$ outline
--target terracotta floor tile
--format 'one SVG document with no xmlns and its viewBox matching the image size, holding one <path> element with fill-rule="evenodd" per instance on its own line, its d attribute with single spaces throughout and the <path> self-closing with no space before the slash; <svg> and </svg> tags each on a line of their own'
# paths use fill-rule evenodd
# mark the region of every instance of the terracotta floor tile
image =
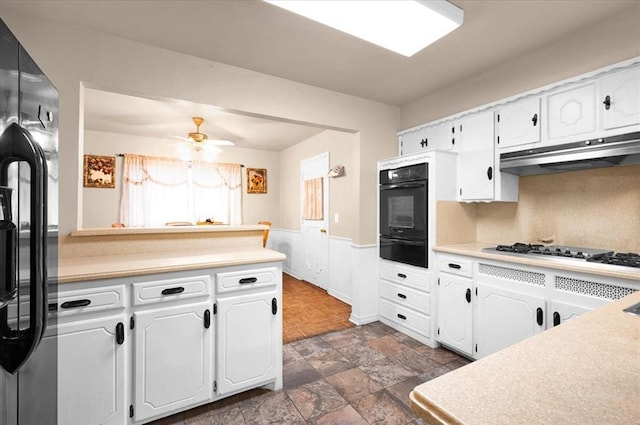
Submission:
<svg viewBox="0 0 640 425">
<path fill-rule="evenodd" d="M 334 411 L 344 407 L 349 403 L 336 391 L 336 389 L 324 380 L 318 380 L 287 391 L 288 395 L 304 419 L 308 420 L 319 417 L 328 412 Z"/>
<path fill-rule="evenodd" d="M 370 394 L 380 391 L 383 388 L 373 380 L 359 368 L 353 368 L 353 369 L 346 371 L 327 377 L 326 381 L 333 385 L 342 396 L 351 403 Z"/>
<path fill-rule="evenodd" d="M 369 425 L 356 410 L 350 405 L 348 405 L 336 411 L 325 414 L 308 422 L 313 425 Z"/>
</svg>

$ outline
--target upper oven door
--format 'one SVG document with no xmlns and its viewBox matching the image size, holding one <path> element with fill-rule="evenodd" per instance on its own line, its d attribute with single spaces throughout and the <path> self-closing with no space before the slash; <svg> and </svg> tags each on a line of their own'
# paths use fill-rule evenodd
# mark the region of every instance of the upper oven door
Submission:
<svg viewBox="0 0 640 425">
<path fill-rule="evenodd" d="M 428 196 L 427 179 L 407 182 L 380 185 L 380 235 L 385 237 L 407 239 L 427 240 L 427 202 Z"/>
</svg>

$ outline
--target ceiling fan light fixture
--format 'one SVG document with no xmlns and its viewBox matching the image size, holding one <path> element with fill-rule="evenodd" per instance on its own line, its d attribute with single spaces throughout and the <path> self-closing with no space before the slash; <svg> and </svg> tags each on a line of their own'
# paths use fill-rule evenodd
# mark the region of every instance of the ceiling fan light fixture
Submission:
<svg viewBox="0 0 640 425">
<path fill-rule="evenodd" d="M 464 14 L 463 10 L 445 0 L 347 0 L 337 1 L 315 0 L 263 0 L 269 3 L 385 48 L 408 57 L 413 55 L 462 25 Z"/>
<path fill-rule="evenodd" d="M 204 118 L 200 117 L 192 117 L 192 119 L 196 126 L 196 130 L 197 131 L 188 133 L 188 138 L 192 139 L 193 141 L 197 143 L 201 143 L 209 138 L 208 137 L 205 133 L 200 133 L 200 127 L 204 121 Z M 194 149 L 195 147 L 197 145 L 194 145 Z"/>
</svg>

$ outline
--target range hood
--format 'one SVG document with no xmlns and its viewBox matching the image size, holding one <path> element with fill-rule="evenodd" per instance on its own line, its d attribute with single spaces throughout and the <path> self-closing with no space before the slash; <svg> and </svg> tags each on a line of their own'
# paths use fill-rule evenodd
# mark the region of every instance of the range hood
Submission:
<svg viewBox="0 0 640 425">
<path fill-rule="evenodd" d="M 580 170 L 632 164 L 640 164 L 640 131 L 616 136 L 588 140 L 556 146 L 551 146 L 500 154 L 500 171 L 523 176 Z"/>
</svg>

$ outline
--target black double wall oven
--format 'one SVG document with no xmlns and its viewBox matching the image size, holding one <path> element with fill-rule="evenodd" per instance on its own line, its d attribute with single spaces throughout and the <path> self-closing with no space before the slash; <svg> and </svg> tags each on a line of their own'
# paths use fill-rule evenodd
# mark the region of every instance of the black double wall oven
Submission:
<svg viewBox="0 0 640 425">
<path fill-rule="evenodd" d="M 379 239 L 380 257 L 388 260 L 428 268 L 428 163 L 421 163 L 392 169 L 384 169 L 380 171 L 379 180 L 380 235 Z"/>
</svg>

